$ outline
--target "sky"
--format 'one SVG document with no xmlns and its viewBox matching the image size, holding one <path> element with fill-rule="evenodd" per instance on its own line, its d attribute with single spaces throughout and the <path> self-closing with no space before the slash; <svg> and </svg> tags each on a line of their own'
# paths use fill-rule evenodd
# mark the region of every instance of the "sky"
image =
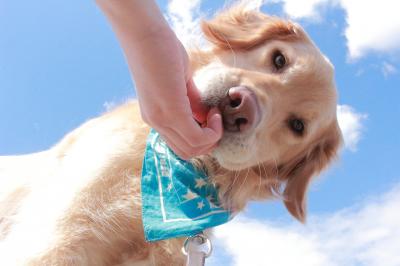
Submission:
<svg viewBox="0 0 400 266">
<path fill-rule="evenodd" d="M 306 225 L 300 224 L 290 217 L 280 202 L 251 203 L 245 212 L 229 223 L 217 228 L 213 242 L 215 246 L 214 252 L 207 265 L 230 265 L 234 266 L 257 265 L 305 265 L 400 265 L 400 174 L 398 170 L 400 143 L 400 103 L 400 2 L 396 0 L 364 1 L 348 0 L 248 0 L 248 8 L 259 8 L 264 12 L 293 20 L 301 24 L 321 50 L 335 66 L 336 83 L 339 91 L 338 116 L 345 142 L 338 161 L 330 169 L 315 180 L 308 193 L 308 221 Z M 109 25 L 93 1 L 78 1 L 42 0 L 39 4 L 32 1 L 0 0 L 0 155 L 23 154 L 48 149 L 70 131 L 89 119 L 135 96 L 134 86 L 121 50 Z M 227 5 L 224 1 L 206 0 L 157 1 L 171 26 L 182 41 L 189 46 L 194 41 L 201 42 L 198 25 L 201 19 L 210 17 Z"/>
</svg>

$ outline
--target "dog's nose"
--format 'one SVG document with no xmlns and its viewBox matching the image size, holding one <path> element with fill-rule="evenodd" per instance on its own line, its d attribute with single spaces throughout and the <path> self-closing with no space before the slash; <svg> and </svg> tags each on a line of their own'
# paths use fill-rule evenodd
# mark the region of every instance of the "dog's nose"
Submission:
<svg viewBox="0 0 400 266">
<path fill-rule="evenodd" d="M 222 101 L 219 106 L 221 113 L 222 113 L 224 129 L 230 132 L 243 132 L 249 129 L 255 127 L 259 123 L 260 119 L 260 113 L 258 104 L 256 96 L 252 91 L 247 88 L 243 86 L 230 88 L 226 96 Z"/>
</svg>

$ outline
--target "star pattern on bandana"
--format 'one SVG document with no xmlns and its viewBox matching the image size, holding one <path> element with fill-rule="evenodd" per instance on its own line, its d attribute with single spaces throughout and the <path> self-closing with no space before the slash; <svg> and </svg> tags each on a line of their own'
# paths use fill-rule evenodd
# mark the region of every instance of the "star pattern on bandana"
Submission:
<svg viewBox="0 0 400 266">
<path fill-rule="evenodd" d="M 203 201 L 203 200 L 199 201 L 197 204 L 197 208 L 201 210 L 203 209 L 205 205 Z"/>
<path fill-rule="evenodd" d="M 196 182 L 195 187 L 196 188 L 201 188 L 207 185 L 206 181 L 202 178 L 195 178 L 195 184 Z"/>
<path fill-rule="evenodd" d="M 195 168 L 190 162 L 182 160 L 178 157 L 169 149 L 156 132 L 152 130 L 149 136 L 144 161 L 142 175 L 142 217 L 145 230 L 145 235 L 147 240 L 153 241 L 175 237 L 191 235 L 198 232 L 198 231 L 227 222 L 229 218 L 229 213 L 219 206 L 218 195 L 218 188 L 210 181 L 205 172 Z"/>
<path fill-rule="evenodd" d="M 188 201 L 189 200 L 190 200 L 194 199 L 198 197 L 198 195 L 189 189 L 188 189 L 186 194 L 182 196 Z"/>
</svg>

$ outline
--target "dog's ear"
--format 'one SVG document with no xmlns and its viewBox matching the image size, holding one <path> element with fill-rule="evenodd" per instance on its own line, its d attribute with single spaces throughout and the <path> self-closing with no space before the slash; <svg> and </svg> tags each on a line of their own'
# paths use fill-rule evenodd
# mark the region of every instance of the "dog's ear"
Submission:
<svg viewBox="0 0 400 266">
<path fill-rule="evenodd" d="M 209 21 L 203 21 L 201 27 L 208 41 L 209 41 L 219 48 L 226 49 L 249 49 L 265 42 L 265 41 L 274 39 L 285 40 L 304 38 L 302 29 L 295 24 L 272 16 L 268 16 L 260 12 L 245 9 L 241 6 L 236 6 L 218 15 L 213 19 Z"/>
<path fill-rule="evenodd" d="M 312 148 L 304 152 L 299 156 L 283 166 L 279 171 L 279 178 L 286 181 L 286 185 L 283 194 L 285 206 L 291 214 L 301 222 L 305 222 L 306 214 L 306 194 L 308 186 L 313 176 L 317 174 L 325 168 L 336 156 L 338 150 L 342 142 L 342 137 L 340 129 L 336 121 L 335 121 L 317 142 L 312 145 Z"/>
</svg>

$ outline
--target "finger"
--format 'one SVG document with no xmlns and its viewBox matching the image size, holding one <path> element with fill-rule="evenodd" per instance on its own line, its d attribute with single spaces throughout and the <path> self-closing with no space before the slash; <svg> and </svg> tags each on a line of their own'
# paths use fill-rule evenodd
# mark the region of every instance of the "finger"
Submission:
<svg viewBox="0 0 400 266">
<path fill-rule="evenodd" d="M 218 108 L 214 107 L 209 112 L 207 116 L 207 121 L 206 128 L 208 128 L 214 131 L 217 136 L 218 140 L 222 137 L 223 131 L 222 116 Z"/>
<path fill-rule="evenodd" d="M 193 157 L 196 156 L 199 150 L 203 150 L 210 147 L 200 147 L 202 146 L 195 147 L 192 145 L 188 143 L 183 139 L 181 137 L 176 131 L 176 130 L 169 128 L 162 128 L 162 129 L 158 131 L 162 137 L 163 137 L 167 144 L 177 155 L 183 159 L 188 159 Z"/>
<path fill-rule="evenodd" d="M 211 144 L 200 146 L 195 143 L 189 143 L 185 141 L 177 131 L 171 128 L 164 128 L 158 131 L 163 137 L 166 141 L 168 146 L 179 156 L 184 159 L 188 159 L 209 152 L 213 148 L 214 144 Z"/>
<path fill-rule="evenodd" d="M 203 149 L 198 151 L 196 155 L 197 156 L 209 154 L 214 150 L 217 145 L 218 144 L 215 144 L 211 146 L 207 146 L 207 147 Z"/>
<path fill-rule="evenodd" d="M 176 145 L 174 143 L 170 138 L 165 135 L 162 135 L 160 134 L 162 138 L 166 143 L 169 148 L 179 157 L 184 160 L 187 160 L 191 158 L 191 156 L 181 149 Z"/>
<path fill-rule="evenodd" d="M 164 140 L 170 149 L 179 157 L 184 160 L 188 160 L 196 156 L 198 156 L 210 153 L 215 147 L 215 145 L 201 148 L 196 150 L 192 153 L 188 153 L 184 150 L 180 148 L 178 147 L 180 146 L 175 145 L 173 141 L 169 138 L 167 136 L 161 135 L 161 136 Z"/>
<path fill-rule="evenodd" d="M 169 127 L 177 133 L 180 137 L 186 143 L 193 148 L 207 146 L 211 146 L 215 144 L 221 138 L 222 134 L 222 117 L 218 110 L 215 108 L 213 112 L 211 112 L 208 118 L 208 124 L 203 128 L 196 123 L 193 118 L 184 117 L 183 119 L 178 119 L 180 120 Z"/>
<path fill-rule="evenodd" d="M 208 113 L 206 126 L 205 128 L 201 128 L 190 115 L 190 112 L 187 112 L 183 119 L 175 116 L 172 120 L 172 124 L 167 124 L 161 127 L 156 127 L 156 130 L 167 139 L 168 143 L 174 151 L 181 156 L 186 158 L 191 157 L 208 152 L 214 147 L 222 135 L 222 117 L 218 109 L 219 108 L 214 108 Z"/>
<path fill-rule="evenodd" d="M 209 107 L 208 107 L 201 102 L 201 98 L 200 93 L 193 81 L 192 77 L 187 83 L 187 96 L 188 96 L 192 112 L 194 117 L 198 122 L 202 123 L 206 121 L 208 110 L 209 112 Z"/>
<path fill-rule="evenodd" d="M 215 144 L 221 138 L 223 133 L 222 116 L 218 108 L 214 107 L 209 111 L 207 115 L 206 122 L 202 124 L 201 131 L 202 137 L 204 141 L 200 141 L 201 144 L 206 145 L 211 143 Z"/>
</svg>

